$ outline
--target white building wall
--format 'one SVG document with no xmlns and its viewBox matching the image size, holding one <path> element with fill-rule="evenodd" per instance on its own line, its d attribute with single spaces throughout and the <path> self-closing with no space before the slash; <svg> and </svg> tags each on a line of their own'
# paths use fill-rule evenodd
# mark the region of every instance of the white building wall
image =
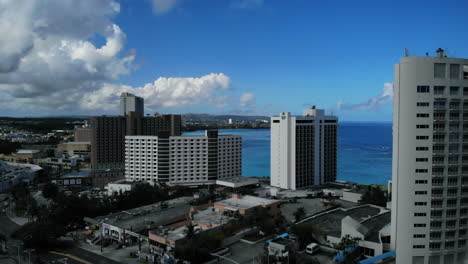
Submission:
<svg viewBox="0 0 468 264">
<path fill-rule="evenodd" d="M 175 136 L 170 138 L 170 184 L 192 184 L 208 182 L 208 138 L 204 136 Z"/>
<path fill-rule="evenodd" d="M 240 136 L 230 135 L 219 135 L 218 140 L 218 179 L 228 178 L 233 177 L 242 177 L 242 139 Z"/>
<path fill-rule="evenodd" d="M 159 155 L 169 155 L 169 184 L 176 185 L 178 184 L 187 185 L 215 184 L 215 180 L 208 180 L 208 136 L 171 136 L 169 139 L 169 151 L 164 151 L 158 150 L 158 136 L 126 136 L 125 140 L 125 176 L 127 181 L 144 181 L 152 183 L 158 182 L 158 162 Z M 218 135 L 218 178 L 241 177 L 242 164 L 242 140 L 240 136 L 232 135 Z"/>
<path fill-rule="evenodd" d="M 125 178 L 130 181 L 144 181 L 154 183 L 158 181 L 158 136 L 125 136 Z"/>
<path fill-rule="evenodd" d="M 466 259 L 466 220 L 468 216 L 468 203 L 461 205 L 462 197 L 468 197 L 468 193 L 464 194 L 462 181 L 465 176 L 460 167 L 463 154 L 463 122 L 463 111 L 468 111 L 468 107 L 463 107 L 463 103 L 468 97 L 463 95 L 463 89 L 468 86 L 468 80 L 463 80 L 461 67 L 468 64 L 468 60 L 450 58 L 428 57 L 404 57 L 395 67 L 394 96 L 393 149 L 392 204 L 392 246 L 396 249 L 397 263 L 463 263 L 462 259 Z M 436 122 L 434 115 L 434 103 L 436 98 L 445 98 L 447 104 L 445 117 L 445 127 L 440 134 L 445 134 L 445 139 L 436 144 L 444 145 L 444 150 L 440 153 L 435 153 L 432 148 L 436 143 L 433 138 L 436 133 L 434 126 Z M 459 112 L 461 118 L 450 120 L 448 103 L 459 100 L 462 107 L 452 112 Z M 449 166 L 459 167 L 457 173 L 449 177 L 447 173 L 448 166 L 447 157 L 459 155 L 458 163 Z M 460 124 L 459 139 L 449 142 L 448 138 L 451 133 L 448 128 L 451 123 Z M 446 63 L 445 78 L 435 78 L 434 73 L 435 63 Z M 460 65 L 460 75 L 455 79 L 450 79 L 450 64 Z M 434 95 L 434 86 L 445 86 L 445 93 L 441 95 Z M 451 187 L 447 186 L 448 178 L 458 178 L 458 184 Z M 443 167 L 444 172 L 439 176 L 432 173 L 433 167 Z M 447 199 L 457 199 L 457 204 L 453 207 L 447 208 Z M 417 91 L 417 86 L 429 86 L 429 92 L 421 93 Z M 440 164 L 436 164 L 432 161 L 434 156 L 442 156 L 444 161 Z M 447 191 L 452 188 L 457 189 L 457 195 L 449 197 Z M 446 224 L 451 221 L 455 221 L 456 225 L 450 230 L 446 229 Z M 431 206 L 431 201 L 442 201 L 442 207 Z M 450 87 L 458 87 L 458 94 L 450 95 Z M 456 216 L 452 217 L 445 214 L 449 210 L 457 210 Z M 448 151 L 450 144 L 459 145 L 457 149 Z M 443 179 L 442 185 L 433 184 L 433 180 Z M 432 192 L 437 192 L 442 189 L 443 195 L 432 196 Z M 452 231 L 456 231 L 454 238 L 445 236 Z M 431 238 L 431 234 L 440 233 L 440 238 Z M 442 212 L 442 216 L 435 216 L 433 212 Z M 416 162 L 416 159 L 429 159 L 424 162 Z M 416 139 L 425 135 L 429 139 Z M 453 242 L 455 247 L 446 247 Z M 417 128 L 417 124 L 428 128 Z M 441 227 L 436 227 L 434 223 L 440 223 Z M 415 150 L 419 147 L 428 150 Z M 441 248 L 434 248 L 437 243 Z M 421 114 L 428 115 L 424 118 Z"/>
<path fill-rule="evenodd" d="M 305 109 L 303 115 L 305 116 L 293 116 L 288 112 L 282 112 L 279 116 L 271 118 L 271 159 L 270 182 L 271 186 L 287 189 L 294 189 L 315 185 L 319 185 L 324 183 L 324 169 L 325 165 L 331 165 L 324 161 L 325 137 L 324 126 L 337 126 L 337 118 L 333 116 L 324 116 L 324 110 L 318 109 Z M 296 144 L 303 144 L 303 142 L 296 143 L 302 140 L 307 140 L 313 136 L 313 158 L 304 161 L 304 157 L 298 157 L 297 151 L 299 150 Z M 311 179 L 309 184 L 304 184 L 304 179 L 296 174 L 298 162 L 312 164 L 314 172 L 307 176 Z M 303 138 L 297 138 L 298 129 L 313 126 L 313 134 L 302 135 Z M 325 120 L 334 120 L 334 123 L 326 123 Z M 331 166 L 336 166 L 336 159 L 335 164 Z"/>
</svg>

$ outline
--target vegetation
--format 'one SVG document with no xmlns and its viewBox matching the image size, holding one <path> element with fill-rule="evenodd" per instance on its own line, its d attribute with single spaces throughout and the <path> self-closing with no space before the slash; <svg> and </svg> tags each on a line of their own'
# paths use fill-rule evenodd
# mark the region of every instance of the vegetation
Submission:
<svg viewBox="0 0 468 264">
<path fill-rule="evenodd" d="M 131 191 L 123 193 L 117 193 L 110 197 L 100 198 L 89 197 L 85 195 L 80 196 L 75 194 L 67 195 L 63 192 L 59 192 L 54 195 L 55 191 L 53 186 L 46 184 L 43 190 L 46 190 L 46 196 L 50 197 L 54 202 L 53 206 L 47 207 L 38 207 L 35 201 L 31 196 L 28 189 L 24 186 L 19 186 L 13 190 L 13 194 L 16 200 L 18 210 L 22 210 L 32 217 L 34 221 L 22 227 L 14 236 L 22 240 L 28 247 L 40 250 L 46 250 L 54 247 L 57 243 L 57 238 L 64 235 L 68 232 L 84 226 L 83 217 L 94 217 L 141 206 L 166 200 L 170 198 L 175 198 L 168 195 L 168 190 L 147 184 L 140 184 L 135 186 Z"/>
<path fill-rule="evenodd" d="M 380 187 L 381 186 L 373 186 L 369 185 L 367 190 L 363 194 L 361 199 L 360 204 L 371 204 L 380 206 L 385 207 L 387 202 L 387 198 L 384 192 Z"/>
<path fill-rule="evenodd" d="M 55 184 L 51 183 L 46 183 L 43 188 L 42 190 L 42 194 L 44 198 L 50 199 L 54 199 L 57 197 L 58 193 L 58 188 Z"/>
<path fill-rule="evenodd" d="M 187 238 L 182 245 L 178 246 L 175 253 L 177 258 L 183 259 L 195 264 L 199 263 L 203 263 L 213 258 L 209 253 L 220 247 L 223 239 L 224 239 L 224 235 L 222 231 L 217 229 L 208 231 L 197 234 L 189 232 L 192 234 L 189 238 L 189 233 L 187 233 Z"/>
<path fill-rule="evenodd" d="M 5 154 L 7 155 L 17 151 L 17 149 L 20 149 L 21 145 L 20 143 L 16 142 L 11 142 L 4 140 L 0 140 L 0 154 Z"/>
<path fill-rule="evenodd" d="M 359 255 L 359 251 L 357 250 L 350 252 L 349 253 L 346 249 L 352 248 L 356 247 L 361 239 L 357 237 L 352 237 L 349 235 L 345 235 L 338 244 L 334 245 L 335 249 L 339 250 L 343 252 L 344 259 L 343 263 L 348 264 L 354 263 L 354 259 Z"/>
<path fill-rule="evenodd" d="M 298 222 L 306 216 L 306 213 L 304 207 L 299 207 L 294 213 L 295 221 Z"/>
</svg>

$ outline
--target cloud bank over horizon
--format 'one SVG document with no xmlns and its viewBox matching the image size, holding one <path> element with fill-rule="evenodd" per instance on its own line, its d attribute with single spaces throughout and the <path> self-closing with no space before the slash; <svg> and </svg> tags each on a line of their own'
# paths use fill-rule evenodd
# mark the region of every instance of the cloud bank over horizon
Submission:
<svg viewBox="0 0 468 264">
<path fill-rule="evenodd" d="M 385 105 L 389 104 L 393 102 L 393 83 L 386 82 L 380 94 L 375 96 L 373 96 L 366 100 L 360 103 L 348 103 L 343 100 L 345 99 L 340 99 L 336 104 L 331 110 L 334 111 L 377 111 L 381 109 Z"/>
<path fill-rule="evenodd" d="M 67 0 L 32 1 L 0 0 L 0 35 L 9 37 L 0 39 L 0 91 L 3 95 L 0 99 L 0 113 L 17 112 L 23 114 L 28 113 L 38 115 L 59 110 L 76 113 L 92 113 L 117 109 L 120 92 L 131 92 L 144 98 L 146 109 L 169 108 L 200 104 L 209 105 L 217 108 L 238 107 L 232 87 L 230 77 L 223 73 L 212 73 L 195 77 L 157 77 L 154 82 L 135 87 L 118 83 L 119 79 L 135 70 L 136 49 L 125 49 L 126 35 L 112 20 L 120 11 L 120 4 L 114 0 L 83 0 L 79 1 Z M 178 0 L 153 0 L 153 4 L 162 12 L 168 12 L 177 5 Z M 99 47 L 92 41 L 97 36 L 101 37 L 104 41 Z"/>
</svg>

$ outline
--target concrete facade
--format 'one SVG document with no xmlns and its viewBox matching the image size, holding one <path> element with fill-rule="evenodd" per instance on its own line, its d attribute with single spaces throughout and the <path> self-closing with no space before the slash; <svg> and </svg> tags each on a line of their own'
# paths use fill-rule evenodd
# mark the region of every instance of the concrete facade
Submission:
<svg viewBox="0 0 468 264">
<path fill-rule="evenodd" d="M 217 179 L 236 177 L 241 177 L 241 166 L 242 140 L 240 136 L 232 135 L 218 135 L 216 131 L 207 131 L 205 136 L 173 136 L 169 137 L 147 136 L 126 136 L 125 151 L 126 158 L 125 169 L 125 176 L 128 181 L 143 181 L 153 183 L 166 182 L 172 185 L 195 185 L 214 184 Z"/>
<path fill-rule="evenodd" d="M 441 50 L 438 57 L 403 57 L 395 67 L 394 96 L 393 144 L 392 206 L 392 246 L 396 248 L 396 263 L 432 264 L 465 263 L 467 247 L 468 211 L 468 59 L 446 58 Z"/>
<path fill-rule="evenodd" d="M 271 118 L 271 186 L 294 190 L 335 181 L 337 176 L 337 137 L 338 119 L 334 116 L 326 116 L 324 110 L 312 108 L 313 109 L 305 109 L 302 116 L 293 116 L 288 112 L 282 112 L 279 116 Z"/>
<path fill-rule="evenodd" d="M 130 113 L 130 112 L 134 112 L 137 113 L 142 116 L 144 115 L 144 99 L 133 94 L 129 93 L 122 93 L 120 97 L 120 116 L 124 116 Z"/>
</svg>

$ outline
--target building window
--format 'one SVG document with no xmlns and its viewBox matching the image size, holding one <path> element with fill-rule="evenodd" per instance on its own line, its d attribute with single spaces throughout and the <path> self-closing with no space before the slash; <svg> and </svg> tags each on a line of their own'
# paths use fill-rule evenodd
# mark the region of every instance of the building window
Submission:
<svg viewBox="0 0 468 264">
<path fill-rule="evenodd" d="M 466 65 L 463 65 L 463 79 L 467 80 L 468 78 L 468 65 L 464 64 Z"/>
<path fill-rule="evenodd" d="M 450 88 L 450 95 L 458 95 L 459 93 L 459 87 L 453 86 L 451 87 Z"/>
<path fill-rule="evenodd" d="M 417 217 L 424 217 L 428 214 L 424 213 L 414 213 L 414 216 Z"/>
<path fill-rule="evenodd" d="M 429 116 L 429 114 L 425 113 L 417 113 L 417 117 L 424 118 L 428 118 Z"/>
<path fill-rule="evenodd" d="M 417 92 L 420 93 L 429 93 L 429 86 L 417 86 Z"/>
<path fill-rule="evenodd" d="M 419 140 L 428 140 L 429 138 L 429 136 L 416 136 L 416 139 Z"/>
<path fill-rule="evenodd" d="M 419 129 L 424 129 L 429 128 L 429 125 L 416 125 L 416 128 Z"/>
<path fill-rule="evenodd" d="M 417 102 L 417 106 L 420 107 L 429 107 L 429 102 Z"/>
<path fill-rule="evenodd" d="M 460 75 L 460 65 L 458 64 L 450 64 L 450 79 L 459 79 Z"/>
<path fill-rule="evenodd" d="M 425 245 L 413 245 L 413 248 L 416 249 L 421 249 L 425 248 Z"/>
<path fill-rule="evenodd" d="M 416 147 L 416 151 L 427 151 L 430 149 L 427 147 Z"/>
<path fill-rule="evenodd" d="M 427 204 L 427 202 L 415 202 L 415 204 L 414 202 L 415 206 L 426 206 Z"/>
<path fill-rule="evenodd" d="M 424 234 L 414 234 L 413 237 L 416 238 L 424 238 L 427 236 Z"/>
<path fill-rule="evenodd" d="M 446 64 L 444 63 L 435 63 L 434 66 L 434 78 L 445 78 L 445 74 Z"/>
<path fill-rule="evenodd" d="M 443 95 L 444 93 L 445 87 L 443 86 L 434 86 L 434 95 Z"/>
</svg>

